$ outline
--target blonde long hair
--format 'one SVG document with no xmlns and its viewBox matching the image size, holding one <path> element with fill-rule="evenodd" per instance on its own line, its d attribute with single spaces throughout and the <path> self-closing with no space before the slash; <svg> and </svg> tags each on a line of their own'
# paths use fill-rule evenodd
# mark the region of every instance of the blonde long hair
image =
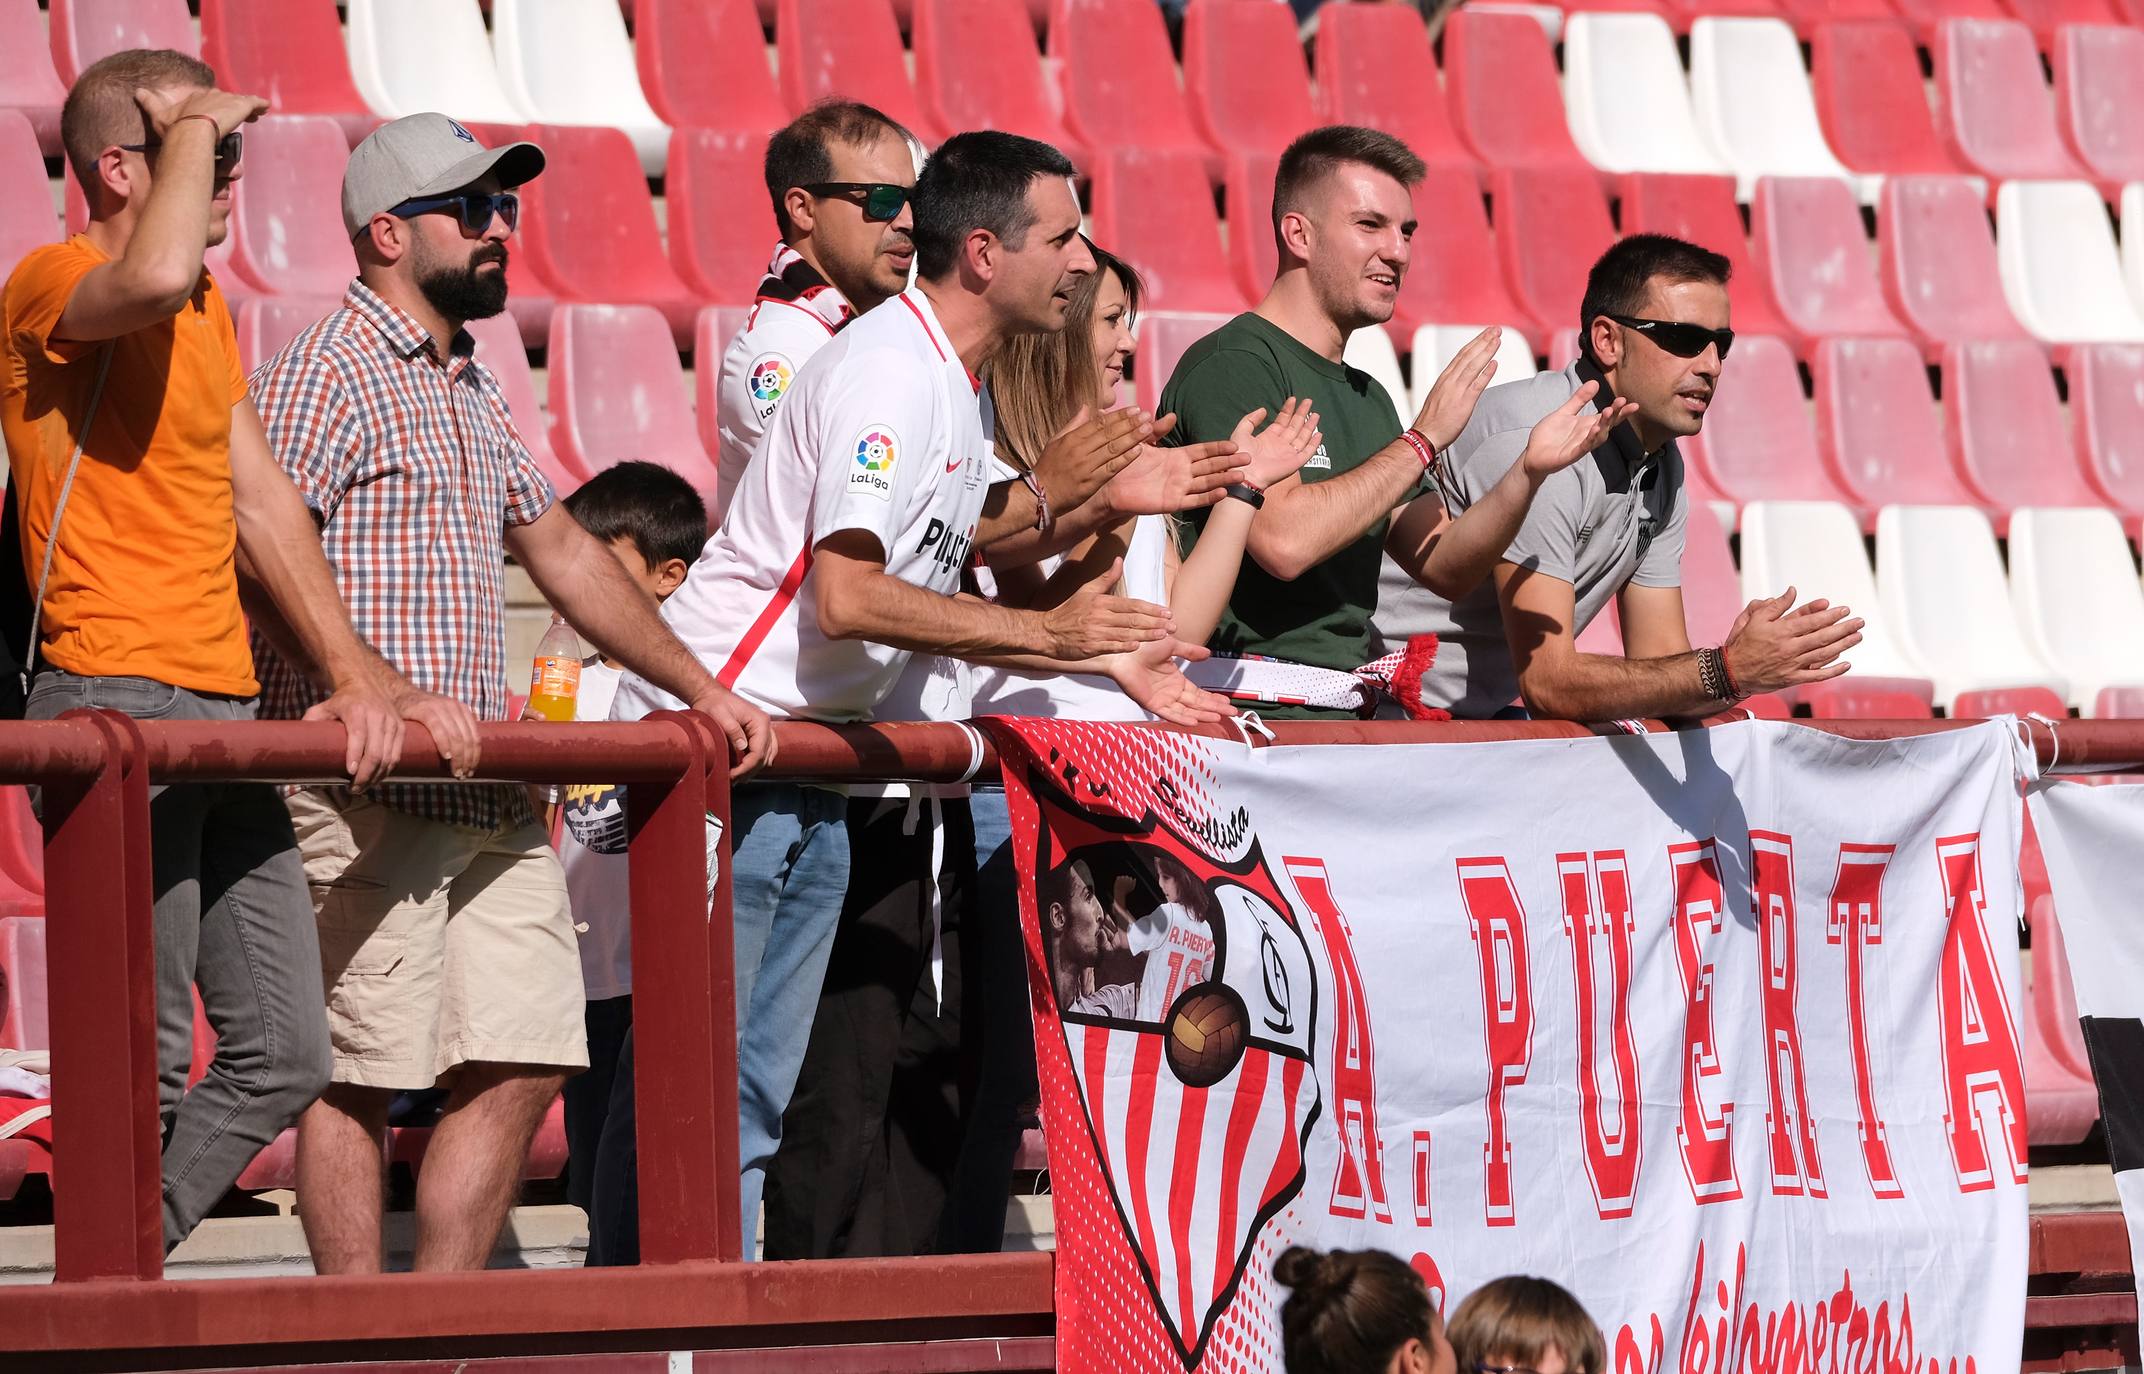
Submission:
<svg viewBox="0 0 2144 1374">
<path fill-rule="evenodd" d="M 1003 460 L 1022 470 L 1030 470 L 1044 449 L 1070 425 L 1083 406 L 1096 413 L 1108 402 L 1101 394 L 1101 371 L 1094 353 L 1092 329 L 1105 272 L 1114 275 L 1125 290 L 1127 314 L 1136 314 L 1144 287 L 1139 275 L 1127 262 L 1087 241 L 1097 269 L 1080 280 L 1069 301 L 1065 328 L 1052 333 L 1019 335 L 1007 341 L 991 364 L 989 380 L 996 417 L 996 446 Z"/>
</svg>

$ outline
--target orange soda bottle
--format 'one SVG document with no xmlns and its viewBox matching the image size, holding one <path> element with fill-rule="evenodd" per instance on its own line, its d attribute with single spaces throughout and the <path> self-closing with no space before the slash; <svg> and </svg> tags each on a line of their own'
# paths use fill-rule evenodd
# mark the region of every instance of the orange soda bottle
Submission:
<svg viewBox="0 0 2144 1374">
<path fill-rule="evenodd" d="M 528 701 L 528 711 L 549 721 L 571 722 L 575 716 L 578 686 L 582 665 L 582 649 L 577 636 L 562 615 L 554 614 L 550 626 L 540 641 L 534 657 Z"/>
</svg>

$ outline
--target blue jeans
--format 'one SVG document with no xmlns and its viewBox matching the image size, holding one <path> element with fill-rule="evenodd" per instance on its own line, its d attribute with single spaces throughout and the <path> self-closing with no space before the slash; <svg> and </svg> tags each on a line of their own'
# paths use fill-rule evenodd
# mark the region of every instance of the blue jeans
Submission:
<svg viewBox="0 0 2144 1374">
<path fill-rule="evenodd" d="M 733 896 L 743 1254 L 752 1257 L 766 1169 L 780 1143 L 782 1119 L 802 1065 L 849 877 L 850 857 L 845 818 L 846 798 L 827 789 L 796 784 L 752 784 L 735 794 L 729 846 Z M 635 1038 L 628 1029 L 597 1157 L 590 1264 L 632 1264 L 638 1261 L 638 1198 L 633 1091 Z"/>
</svg>

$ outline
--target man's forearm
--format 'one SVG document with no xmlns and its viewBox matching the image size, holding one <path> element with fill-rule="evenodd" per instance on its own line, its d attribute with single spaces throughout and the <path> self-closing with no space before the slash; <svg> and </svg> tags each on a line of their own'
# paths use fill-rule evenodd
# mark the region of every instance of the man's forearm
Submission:
<svg viewBox="0 0 2144 1374">
<path fill-rule="evenodd" d="M 1016 480 L 994 485 L 978 523 L 975 547 L 988 550 L 987 565 L 1002 567 L 1026 566 L 1069 549 L 1121 517 L 1115 514 L 1104 491 L 1070 510 L 1054 512 L 1053 528 L 1046 534 L 1036 528 L 1037 507 L 1034 496 L 1024 483 Z"/>
<path fill-rule="evenodd" d="M 1409 445 L 1397 439 L 1352 471 L 1312 484 L 1293 477 L 1271 487 L 1249 533 L 1249 553 L 1275 577 L 1290 579 L 1336 555 L 1391 513 L 1422 478 L 1423 464 Z"/>
<path fill-rule="evenodd" d="M 1580 653 L 1572 654 L 1550 675 L 1540 675 L 1530 682 L 1522 675 L 1522 695 L 1536 716 L 1583 721 L 1701 715 L 1724 704 L 1717 698 L 1708 696 L 1701 682 L 1696 652 L 1661 658 L 1632 660 L 1619 657 Z"/>
<path fill-rule="evenodd" d="M 712 673 L 671 630 L 641 587 L 637 586 L 609 552 L 592 538 L 578 542 L 567 569 L 546 568 L 539 560 L 524 563 L 546 600 L 602 653 L 659 688 L 688 703 L 700 698 L 717 685 Z"/>
<path fill-rule="evenodd" d="M 1447 601 L 1456 601 L 1474 591 L 1494 570 L 1522 526 L 1541 483 L 1516 462 L 1480 500 L 1463 512 L 1433 541 L 1420 567 L 1410 570 L 1417 580 Z"/>
<path fill-rule="evenodd" d="M 1050 647 L 1041 614 L 999 606 L 965 594 L 949 597 L 914 586 L 881 571 L 823 580 L 819 589 L 822 630 L 833 638 L 871 640 L 914 652 L 935 653 L 975 661 L 986 661 L 995 655 L 1032 654 L 1047 656 Z"/>
</svg>

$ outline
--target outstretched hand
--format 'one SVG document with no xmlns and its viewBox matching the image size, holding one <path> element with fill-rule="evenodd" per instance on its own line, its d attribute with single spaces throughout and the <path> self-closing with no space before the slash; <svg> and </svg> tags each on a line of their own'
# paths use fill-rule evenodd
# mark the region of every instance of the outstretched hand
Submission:
<svg viewBox="0 0 2144 1374">
<path fill-rule="evenodd" d="M 1578 388 L 1566 402 L 1534 425 L 1520 463 L 1529 475 L 1540 479 L 1570 466 L 1604 442 L 1612 431 L 1638 410 L 1635 402 L 1617 398 L 1593 415 L 1581 412 L 1599 390 L 1598 383 L 1589 381 Z"/>
<path fill-rule="evenodd" d="M 1492 379 L 1496 369 L 1495 355 L 1501 340 L 1501 329 L 1491 326 L 1464 345 L 1440 373 L 1420 408 L 1414 426 L 1440 454 L 1455 441 L 1472 415 L 1476 403 Z"/>
<path fill-rule="evenodd" d="M 1214 505 L 1223 498 L 1227 486 L 1241 480 L 1248 458 L 1233 439 L 1170 447 L 1148 442 L 1110 482 L 1105 496 L 1113 513 L 1122 516 L 1175 513 Z M 1178 418 L 1171 413 L 1154 422 L 1153 437 L 1158 440 L 1173 431 Z"/>
<path fill-rule="evenodd" d="M 1149 642 L 1167 637 L 1173 630 L 1173 618 L 1167 608 L 1109 592 L 1121 580 L 1123 560 L 1118 557 L 1101 576 L 1091 580 L 1043 617 L 1048 656 L 1069 662 L 1133 651 Z"/>
<path fill-rule="evenodd" d="M 1150 416 L 1140 408 L 1132 407 L 1093 416 L 1083 407 L 1066 430 L 1051 442 L 1034 465 L 1034 475 L 1049 495 L 1053 514 L 1060 516 L 1084 504 L 1140 455 L 1142 444 L 1158 432 Z"/>
<path fill-rule="evenodd" d="M 1240 478 L 1263 490 L 1297 472 L 1316 453 L 1322 441 L 1318 418 L 1308 399 L 1290 397 L 1270 424 L 1260 431 L 1256 428 L 1268 413 L 1262 408 L 1242 417 L 1230 439 L 1246 462 Z"/>
<path fill-rule="evenodd" d="M 1180 661 L 1199 661 L 1210 656 L 1207 648 L 1183 642 L 1171 636 L 1151 642 L 1131 652 L 1110 659 L 1109 674 L 1135 703 L 1162 720 L 1189 726 L 1217 723 L 1238 713 L 1226 697 L 1197 687 L 1182 673 Z"/>
</svg>

